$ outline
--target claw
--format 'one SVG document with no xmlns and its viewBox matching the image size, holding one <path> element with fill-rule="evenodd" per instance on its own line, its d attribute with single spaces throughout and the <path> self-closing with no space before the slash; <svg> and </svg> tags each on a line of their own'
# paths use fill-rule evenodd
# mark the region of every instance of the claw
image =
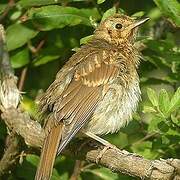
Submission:
<svg viewBox="0 0 180 180">
<path fill-rule="evenodd" d="M 98 164 L 107 150 L 110 149 L 116 149 L 114 150 L 118 149 L 116 146 L 109 143 L 109 145 L 104 146 L 104 147 L 100 152 L 97 157 L 95 162 L 97 163 L 95 164 Z"/>
</svg>

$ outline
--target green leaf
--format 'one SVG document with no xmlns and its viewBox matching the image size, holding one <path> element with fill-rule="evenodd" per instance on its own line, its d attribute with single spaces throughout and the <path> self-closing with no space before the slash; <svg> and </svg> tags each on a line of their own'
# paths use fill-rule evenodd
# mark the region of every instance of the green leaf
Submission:
<svg viewBox="0 0 180 180">
<path fill-rule="evenodd" d="M 180 26 L 180 3 L 176 0 L 154 0 L 154 1 L 159 8 L 162 12 L 163 14 L 169 18 L 171 18 L 174 23 L 178 26 Z"/>
<path fill-rule="evenodd" d="M 53 0 L 21 0 L 16 4 L 18 5 L 22 7 L 22 8 L 26 8 L 36 6 L 42 6 L 54 4 L 57 4 L 63 1 L 61 0 L 55 0 L 57 1 Z"/>
<path fill-rule="evenodd" d="M 53 168 L 53 170 L 51 180 L 68 180 L 68 173 L 65 173 L 61 176 L 55 168 Z"/>
<path fill-rule="evenodd" d="M 55 47 L 50 47 L 49 45 L 49 47 L 42 49 L 37 57 L 37 58 L 34 59 L 33 64 L 35 66 L 39 66 L 47 63 L 58 59 L 63 54 L 64 50 L 54 46 Z"/>
<path fill-rule="evenodd" d="M 66 26 L 74 26 L 80 24 L 86 25 L 88 26 L 92 26 L 90 21 L 90 17 L 95 18 L 93 19 L 98 19 L 101 17 L 100 16 L 96 8 L 92 9 L 79 9 L 72 7 L 65 7 L 53 5 L 49 6 L 47 6 L 39 8 L 34 8 L 30 10 L 28 15 L 34 24 L 36 26 L 40 29 L 44 31 L 46 31 L 57 28 L 62 28 Z"/>
<path fill-rule="evenodd" d="M 117 8 L 113 7 L 109 9 L 104 13 L 101 21 L 103 21 L 110 16 L 114 15 L 116 13 L 116 9 Z"/>
<path fill-rule="evenodd" d="M 113 179 L 114 180 L 118 180 L 118 175 L 115 173 L 114 173 L 110 170 L 106 168 L 100 168 L 98 169 L 88 169 L 86 170 L 85 168 L 85 172 L 89 172 L 99 177 L 100 179 L 105 180 Z"/>
<path fill-rule="evenodd" d="M 31 24 L 29 23 L 25 23 L 27 24 L 13 24 L 8 27 L 6 32 L 7 46 L 8 50 L 12 50 L 20 47 L 27 43 L 30 39 L 34 38 L 38 33 L 39 32 L 33 29 Z"/>
<path fill-rule="evenodd" d="M 168 113 L 170 113 L 179 108 L 180 106 L 180 86 L 176 91 L 171 100 L 169 107 Z"/>
<path fill-rule="evenodd" d="M 10 19 L 13 21 L 17 20 L 22 14 L 22 12 L 20 11 L 14 11 L 16 12 L 12 13 Z"/>
<path fill-rule="evenodd" d="M 151 159 L 156 157 L 157 155 L 157 151 L 152 151 L 152 142 L 150 141 L 143 141 L 143 142 L 132 145 L 132 147 L 131 147 L 133 151 L 134 152 L 140 155 L 141 155 L 146 158 L 150 158 Z"/>
<path fill-rule="evenodd" d="M 147 39 L 146 44 L 148 47 L 149 48 L 154 51 L 158 53 L 158 54 L 162 53 L 162 54 L 168 51 L 175 46 L 171 44 L 164 40 L 158 40 L 160 41 L 156 40 L 150 40 L 152 39 L 148 40 Z"/>
<path fill-rule="evenodd" d="M 27 8 L 37 6 L 42 6 L 49 5 L 58 4 L 62 3 L 62 0 L 19 0 L 21 1 L 17 2 L 17 5 L 23 8 Z M 70 2 L 78 2 L 83 1 L 85 0 L 67 0 Z"/>
<path fill-rule="evenodd" d="M 158 123 L 157 126 L 161 132 L 165 133 L 168 132 L 169 128 L 169 126 L 164 122 L 166 121 L 162 121 Z"/>
<path fill-rule="evenodd" d="M 148 106 L 144 106 L 143 111 L 143 113 L 152 113 L 157 111 L 152 107 Z"/>
<path fill-rule="evenodd" d="M 164 120 L 161 118 L 157 117 L 153 117 L 151 121 L 149 122 L 148 131 L 149 133 L 156 132 L 160 132 L 158 126 L 158 124 L 162 122 Z"/>
<path fill-rule="evenodd" d="M 24 66 L 28 64 L 29 62 L 29 53 L 28 48 L 24 48 L 22 49 L 17 49 L 16 51 L 12 52 L 11 57 L 10 55 L 11 59 L 11 63 L 13 68 L 19 68 Z"/>
<path fill-rule="evenodd" d="M 38 115 L 38 109 L 37 105 L 34 100 L 25 95 L 24 94 L 20 107 L 21 105 L 22 109 L 24 109 L 29 115 L 35 119 L 39 118 L 37 117 Z"/>
<path fill-rule="evenodd" d="M 123 148 L 127 146 L 129 144 L 128 139 L 128 135 L 127 134 L 123 132 L 119 132 L 116 136 L 116 138 L 114 138 L 114 135 L 109 135 L 107 136 L 107 140 L 113 144 L 121 148 Z"/>
<path fill-rule="evenodd" d="M 22 163 L 21 166 L 17 166 L 16 172 L 17 179 L 32 180 L 33 180 L 33 178 L 35 174 L 37 165 L 39 161 L 39 157 L 35 155 L 31 154 L 28 154 L 25 159 Z M 12 178 L 15 179 L 16 179 L 16 178 Z"/>
<path fill-rule="evenodd" d="M 97 0 L 97 4 L 101 4 L 107 0 Z"/>
<path fill-rule="evenodd" d="M 138 12 L 137 12 L 132 15 L 131 16 L 136 18 L 141 17 L 146 13 L 144 11 L 140 11 Z"/>
<path fill-rule="evenodd" d="M 7 4 L 0 4 L 0 14 L 3 13 L 7 6 Z"/>
<path fill-rule="evenodd" d="M 147 93 L 148 97 L 152 104 L 152 105 L 157 107 L 158 105 L 158 99 L 157 95 L 153 89 L 149 88 L 147 88 Z"/>
<path fill-rule="evenodd" d="M 34 67 L 35 66 L 39 66 L 47 63 L 58 59 L 58 58 L 61 56 L 56 54 L 52 55 L 52 54 L 49 55 L 45 53 L 46 54 L 42 54 L 42 55 L 37 57 L 33 62 Z"/>
<path fill-rule="evenodd" d="M 161 111 L 162 111 L 164 115 L 167 115 L 167 110 L 168 112 L 170 102 L 168 93 L 167 92 L 165 89 L 161 89 L 160 93 L 159 94 L 159 107 Z"/>
<path fill-rule="evenodd" d="M 89 36 L 84 37 L 80 39 L 80 44 L 82 44 L 80 45 L 85 44 L 93 38 L 93 35 L 89 35 Z"/>
<path fill-rule="evenodd" d="M 167 144 L 167 146 L 170 142 L 170 141 L 166 136 L 162 136 L 162 144 Z"/>
<path fill-rule="evenodd" d="M 173 123 L 180 127 L 180 121 L 178 116 L 178 114 L 176 118 L 176 116 L 177 115 L 172 113 L 171 115 L 171 119 Z M 179 111 L 179 113 L 180 113 L 180 112 Z"/>
<path fill-rule="evenodd" d="M 114 144 L 117 144 L 120 148 L 124 148 L 125 147 L 129 144 L 128 141 L 128 135 L 122 132 L 119 132 L 118 135 L 118 140 L 116 137 L 116 143 Z"/>
<path fill-rule="evenodd" d="M 37 165 L 39 161 L 39 157 L 36 155 L 30 154 L 26 156 L 27 163 L 28 162 L 32 164 L 32 165 L 37 166 Z"/>
<path fill-rule="evenodd" d="M 147 16 L 150 17 L 151 20 L 155 20 L 160 18 L 162 14 L 159 8 L 155 7 L 156 8 L 152 8 L 148 13 Z"/>
</svg>

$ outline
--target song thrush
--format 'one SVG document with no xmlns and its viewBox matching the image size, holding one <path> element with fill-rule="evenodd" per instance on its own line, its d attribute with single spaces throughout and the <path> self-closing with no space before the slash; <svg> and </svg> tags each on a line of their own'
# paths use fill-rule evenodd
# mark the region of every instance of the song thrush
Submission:
<svg viewBox="0 0 180 180">
<path fill-rule="evenodd" d="M 125 15 L 116 14 L 101 22 L 96 30 L 91 41 L 81 47 L 69 60 L 58 73 L 54 82 L 52 83 L 43 96 L 40 101 L 40 105 L 43 113 L 48 113 L 48 116 L 45 125 L 46 136 L 42 150 L 40 162 L 35 179 L 38 180 L 49 180 L 51 176 L 53 166 L 56 155 L 60 153 L 77 133 L 80 132 L 106 145 L 109 145 L 105 140 L 101 139 L 98 135 L 117 132 L 120 128 L 128 123 L 131 118 L 133 113 L 136 109 L 141 92 L 140 92 L 138 75 L 136 69 L 138 68 L 140 55 L 134 44 L 138 26 L 142 24 L 148 20 L 148 18 L 136 20 Z"/>
</svg>

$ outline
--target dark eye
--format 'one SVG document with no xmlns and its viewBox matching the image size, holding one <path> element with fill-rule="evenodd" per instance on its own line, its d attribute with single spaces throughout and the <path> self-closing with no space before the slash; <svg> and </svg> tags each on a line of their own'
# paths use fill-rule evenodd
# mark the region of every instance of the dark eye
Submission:
<svg viewBox="0 0 180 180">
<path fill-rule="evenodd" d="M 119 23 L 115 25 L 116 30 L 117 29 L 121 29 L 122 28 L 122 24 Z"/>
</svg>

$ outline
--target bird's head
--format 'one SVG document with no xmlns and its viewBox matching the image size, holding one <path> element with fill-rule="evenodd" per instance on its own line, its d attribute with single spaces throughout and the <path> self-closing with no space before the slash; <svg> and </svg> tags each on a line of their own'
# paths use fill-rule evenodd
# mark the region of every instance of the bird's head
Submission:
<svg viewBox="0 0 180 180">
<path fill-rule="evenodd" d="M 149 20 L 149 18 L 145 18 L 140 20 L 136 20 L 130 17 L 125 15 L 116 14 L 113 16 L 109 17 L 105 20 L 101 22 L 98 28 L 96 29 L 95 34 L 96 35 L 100 38 L 102 38 L 110 42 L 111 43 L 117 43 L 115 44 L 130 42 L 128 43 L 133 43 L 136 36 L 138 27 L 142 24 Z"/>
</svg>

